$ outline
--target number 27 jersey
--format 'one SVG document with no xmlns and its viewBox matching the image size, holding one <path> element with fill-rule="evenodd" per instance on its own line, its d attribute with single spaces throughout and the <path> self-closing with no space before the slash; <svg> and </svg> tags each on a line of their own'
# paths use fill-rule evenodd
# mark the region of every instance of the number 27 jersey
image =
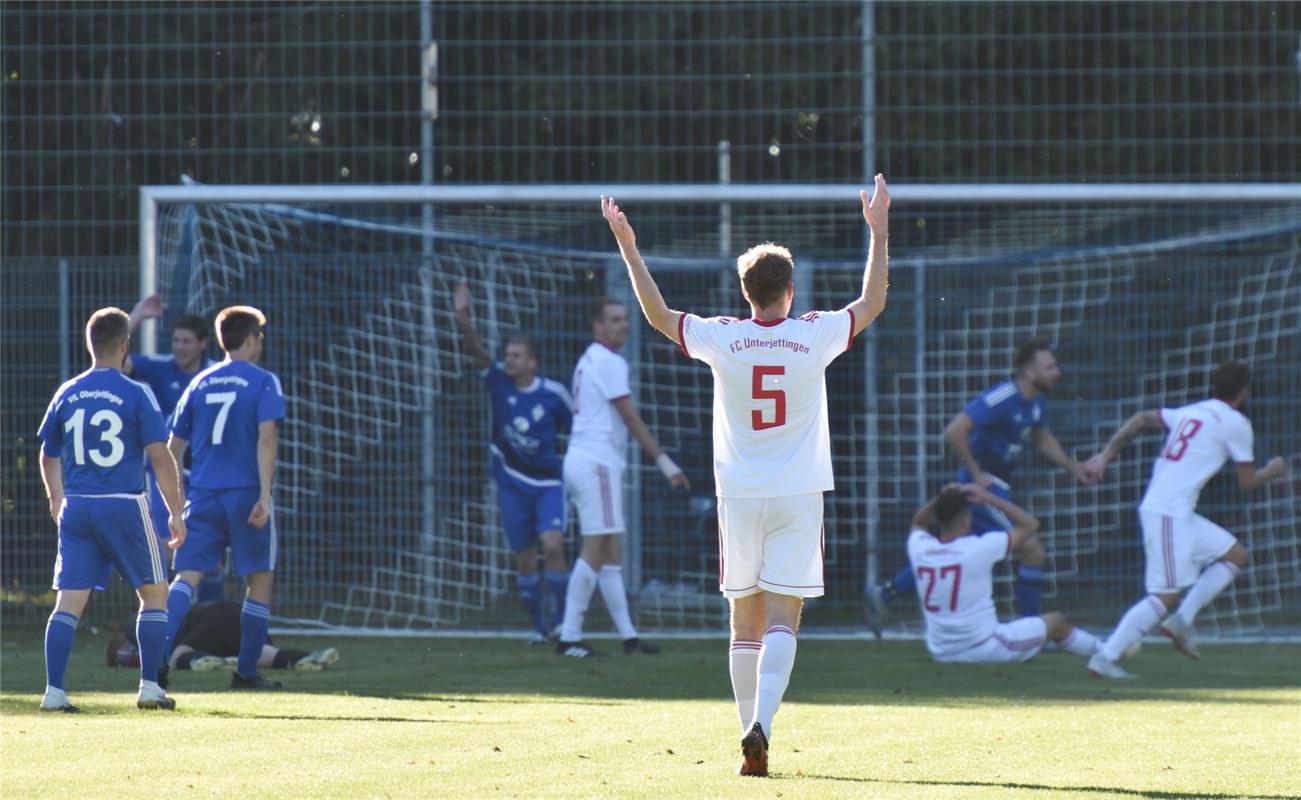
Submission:
<svg viewBox="0 0 1301 800">
<path fill-rule="evenodd" d="M 824 372 L 828 364 L 852 345 L 854 322 L 852 310 L 813 312 L 800 317 L 766 322 L 725 317 L 704 318 L 684 313 L 678 323 L 683 352 L 710 365 L 714 378 L 713 409 L 714 467 L 717 491 L 719 497 L 770 498 L 834 490 Z"/>
<path fill-rule="evenodd" d="M 195 375 L 178 403 L 172 424 L 173 432 L 178 438 L 188 440 L 192 455 L 191 488 L 208 491 L 241 488 L 258 488 L 260 484 L 257 463 L 258 426 L 263 422 L 283 419 L 285 415 L 284 399 L 279 379 L 272 373 L 247 361 L 224 361 Z"/>
</svg>

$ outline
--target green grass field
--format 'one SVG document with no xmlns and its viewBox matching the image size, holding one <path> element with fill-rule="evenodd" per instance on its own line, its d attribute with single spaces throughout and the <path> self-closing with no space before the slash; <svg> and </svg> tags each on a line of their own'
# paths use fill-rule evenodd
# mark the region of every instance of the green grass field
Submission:
<svg viewBox="0 0 1301 800">
<path fill-rule="evenodd" d="M 792 685 L 775 723 L 770 780 L 736 777 L 739 735 L 722 641 L 668 641 L 661 657 L 612 656 L 580 663 L 516 641 L 449 639 L 305 639 L 303 647 L 338 646 L 343 659 L 326 673 L 280 673 L 286 690 L 269 694 L 229 693 L 229 673 L 181 674 L 172 681 L 177 712 L 141 712 L 134 709 L 135 672 L 102 666 L 103 636 L 80 631 L 66 685 L 80 715 L 40 714 L 36 709 L 44 682 L 40 631 L 8 629 L 0 659 L 4 797 L 441 797 L 758 798 L 1296 797 L 1301 790 L 1301 646 L 1206 646 L 1202 662 L 1189 662 L 1164 645 L 1150 645 L 1130 666 L 1142 679 L 1122 684 L 1088 679 L 1080 659 L 1049 653 L 1021 666 L 936 666 L 917 642 L 802 641 Z"/>
</svg>

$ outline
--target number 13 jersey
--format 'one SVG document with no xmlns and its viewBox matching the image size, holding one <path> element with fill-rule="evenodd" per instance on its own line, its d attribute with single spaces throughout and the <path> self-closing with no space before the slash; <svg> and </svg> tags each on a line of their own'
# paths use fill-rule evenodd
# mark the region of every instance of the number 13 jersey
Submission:
<svg viewBox="0 0 1301 800">
<path fill-rule="evenodd" d="M 811 312 L 801 317 L 762 322 L 728 317 L 703 318 L 687 313 L 679 318 L 679 336 L 684 354 L 708 363 L 714 375 L 713 412 L 714 470 L 718 497 L 769 498 L 834 490 L 824 373 L 827 365 L 851 346 L 854 327 L 853 312 L 846 309 L 833 312 Z"/>
<path fill-rule="evenodd" d="M 1226 403 L 1217 399 L 1210 399 L 1176 409 L 1160 409 L 1158 414 L 1168 434 L 1154 465 L 1150 482 L 1139 508 L 1178 517 L 1186 516 L 1194 512 L 1201 489 L 1221 468 L 1226 460 L 1232 459 L 1235 463 L 1253 463 L 1253 430 L 1246 417 Z"/>
</svg>

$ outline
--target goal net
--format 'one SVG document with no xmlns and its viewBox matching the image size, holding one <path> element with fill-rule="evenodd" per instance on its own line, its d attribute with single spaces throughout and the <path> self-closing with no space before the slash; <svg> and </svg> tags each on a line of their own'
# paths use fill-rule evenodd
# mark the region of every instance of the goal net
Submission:
<svg viewBox="0 0 1301 800">
<path fill-rule="evenodd" d="M 624 353 L 632 365 L 635 402 L 653 433 L 688 473 L 693 490 L 675 493 L 636 449 L 629 454 L 625 572 L 638 624 L 649 632 L 721 631 L 727 610 L 717 591 L 718 554 L 710 443 L 711 373 L 643 323 L 597 203 L 513 202 L 506 186 L 495 203 L 342 202 L 336 187 L 304 187 L 292 202 L 162 202 L 157 215 L 155 279 L 171 313 L 207 314 L 234 303 L 257 304 L 270 318 L 265 365 L 280 374 L 288 399 L 275 501 L 283 541 L 275 610 L 287 625 L 375 631 L 505 630 L 526 628 L 487 466 L 488 402 L 453 323 L 452 290 L 463 279 L 472 288 L 475 320 L 494 354 L 512 333 L 528 333 L 540 343 L 540 371 L 566 385 L 591 332 L 583 311 L 589 299 L 606 294 L 628 303 L 633 323 Z M 1049 399 L 1050 427 L 1075 458 L 1087 458 L 1134 411 L 1200 399 L 1214 364 L 1231 357 L 1252 362 L 1257 460 L 1283 455 L 1294 478 L 1246 496 L 1223 474 L 1203 491 L 1201 512 L 1235 533 L 1252 551 L 1253 565 L 1199 620 L 1203 632 L 1225 636 L 1297 631 L 1301 583 L 1295 475 L 1301 466 L 1301 274 L 1298 270 L 1301 206 L 1287 203 L 1127 201 L 1124 192 L 1107 201 L 1038 203 L 911 199 L 891 211 L 891 291 L 886 312 L 827 372 L 837 489 L 826 500 L 827 596 L 809 604 L 804 625 L 829 632 L 862 630 L 865 586 L 903 567 L 907 525 L 920 500 L 952 478 L 954 464 L 942 441 L 943 426 L 968 400 L 1009 375 L 1011 352 L 1024 339 L 1052 341 L 1065 375 Z M 752 243 L 771 239 L 791 246 L 797 261 L 796 311 L 840 307 L 858 295 L 866 236 L 855 198 L 793 202 L 701 202 L 685 190 L 677 203 L 625 203 L 645 256 L 671 306 L 696 313 L 746 315 L 732 259 Z M 1142 592 L 1142 553 L 1135 510 L 1159 442 L 1156 436 L 1129 448 L 1098 487 L 1082 488 L 1034 453 L 1023 454 L 1014 496 L 1042 519 L 1048 555 L 1045 606 L 1105 627 Z M 916 630 L 915 602 L 900 602 L 894 625 Z M 1000 611 L 1011 613 L 1010 575 L 998 574 Z M 589 629 L 605 627 L 595 599 Z"/>
</svg>

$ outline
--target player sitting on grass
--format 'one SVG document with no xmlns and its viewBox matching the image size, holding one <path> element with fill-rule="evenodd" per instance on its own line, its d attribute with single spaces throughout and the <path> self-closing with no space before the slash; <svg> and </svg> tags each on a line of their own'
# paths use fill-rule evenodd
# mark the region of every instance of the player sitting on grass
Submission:
<svg viewBox="0 0 1301 800">
<path fill-rule="evenodd" d="M 1146 410 L 1131 417 L 1088 465 L 1098 476 L 1124 447 L 1145 430 L 1167 429 L 1168 433 L 1139 508 L 1146 562 L 1146 597 L 1131 606 L 1088 667 L 1094 677 L 1134 678 L 1116 663 L 1150 631 L 1159 625 L 1161 632 L 1172 639 L 1177 650 L 1194 659 L 1201 657 L 1191 636 L 1195 615 L 1231 584 L 1248 562 L 1248 551 L 1231 533 L 1194 512 L 1201 489 L 1230 458 L 1235 462 L 1239 487 L 1250 492 L 1285 474 L 1287 464 L 1277 456 L 1259 471 L 1254 464 L 1252 425 L 1241 412 L 1250 394 L 1250 372 L 1246 364 L 1226 361 L 1211 376 L 1212 398 L 1179 408 Z"/>
<path fill-rule="evenodd" d="M 1026 661 L 1038 653 L 1048 639 L 1059 643 L 1065 651 L 1086 658 L 1093 656 L 1101 644 L 1094 636 L 1074 626 L 1058 611 L 999 624 L 993 597 L 993 568 L 1037 532 L 1040 523 L 1034 516 L 978 484 L 952 484 L 915 514 L 908 542 L 908 554 L 916 576 L 919 600 L 926 622 L 926 646 L 936 662 L 997 663 Z M 1012 523 L 1006 530 L 984 531 L 974 536 L 972 504 L 989 505 Z"/>
</svg>

